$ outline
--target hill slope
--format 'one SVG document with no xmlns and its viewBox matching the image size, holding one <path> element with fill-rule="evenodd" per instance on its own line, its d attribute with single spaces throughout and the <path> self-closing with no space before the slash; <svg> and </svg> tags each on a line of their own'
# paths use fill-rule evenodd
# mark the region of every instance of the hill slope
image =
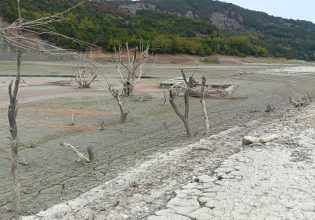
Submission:
<svg viewBox="0 0 315 220">
<path fill-rule="evenodd" d="M 234 4 L 210 0 L 142 0 L 137 2 L 125 1 L 112 1 L 111 3 L 122 9 L 124 9 L 132 13 L 143 10 L 153 10 L 159 12 L 205 20 L 219 28 L 232 31 L 244 31 L 244 30 L 257 32 L 264 35 L 262 45 L 267 48 L 272 55 L 279 56 L 284 56 L 288 58 L 298 57 L 298 58 L 314 60 L 315 44 L 315 26 L 312 22 L 297 20 L 287 19 L 271 16 L 265 13 L 245 9 Z"/>
<path fill-rule="evenodd" d="M 264 13 L 247 10 L 231 4 L 208 0 L 144 0 L 136 2 L 128 1 L 108 1 L 100 0 L 89 2 L 64 16 L 67 20 L 51 25 L 50 28 L 58 32 L 99 46 L 111 52 L 114 46 L 127 41 L 132 45 L 138 44 L 140 38 L 149 42 L 151 46 L 151 52 L 162 53 L 183 53 L 203 55 L 220 54 L 243 56 L 249 55 L 254 56 L 271 56 L 311 60 L 315 60 L 315 25 L 309 22 L 289 20 L 270 16 Z M 74 4 L 78 0 L 47 0 L 43 1 L 29 0 L 22 0 L 23 18 L 32 19 L 64 10 Z M 0 5 L 0 15 L 11 22 L 15 19 L 15 1 L 9 0 L 1 0 Z M 42 36 L 57 44 L 77 49 L 84 49 L 80 45 L 74 44 L 66 40 L 47 36 Z"/>
</svg>

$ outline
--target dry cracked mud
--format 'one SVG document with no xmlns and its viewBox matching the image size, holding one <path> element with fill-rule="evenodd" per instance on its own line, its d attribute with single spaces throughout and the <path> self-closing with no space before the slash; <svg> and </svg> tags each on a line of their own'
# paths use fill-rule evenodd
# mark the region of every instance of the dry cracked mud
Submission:
<svg viewBox="0 0 315 220">
<path fill-rule="evenodd" d="M 20 174 L 24 215 L 31 215 L 47 209 L 55 204 L 61 203 L 54 211 L 59 219 L 90 219 L 92 214 L 100 219 L 145 219 L 159 210 L 165 209 L 168 202 L 177 196 L 175 191 L 197 176 L 212 175 L 224 160 L 244 149 L 234 142 L 254 129 L 249 122 L 255 120 L 265 122 L 281 117 L 283 110 L 289 107 L 288 95 L 315 94 L 314 84 L 315 80 L 312 74 L 292 75 L 267 74 L 269 68 L 279 68 L 278 66 L 262 65 L 218 66 L 160 65 L 146 69 L 146 77 L 136 90 L 136 96 L 146 94 L 152 95 L 152 100 L 139 104 L 135 98 L 125 100 L 127 109 L 131 112 L 127 123 L 122 126 L 119 122 L 119 114 L 115 105 L 104 92 L 104 81 L 102 76 L 91 89 L 85 90 L 74 89 L 73 83 L 70 87 L 65 86 L 66 78 L 61 76 L 71 74 L 71 68 L 57 63 L 40 63 L 26 63 L 24 70 L 25 75 L 40 74 L 41 77 L 24 77 L 20 95 L 20 111 L 18 120 L 21 144 L 20 155 L 27 163 L 21 160 Z M 169 105 L 163 107 L 162 102 L 163 91 L 157 87 L 159 81 L 178 76 L 182 67 L 189 73 L 194 73 L 197 79 L 205 74 L 209 81 L 217 83 L 238 82 L 241 86 L 234 99 L 207 101 L 212 134 L 218 137 L 209 151 L 191 151 L 191 146 L 187 145 L 203 138 L 202 117 L 199 100 L 192 99 L 191 121 L 196 135 L 192 140 L 186 139 L 183 126 Z M 6 138 L 9 134 L 6 115 L 8 77 L 0 77 L 0 167 L 0 219 L 8 219 L 12 216 L 11 205 L 10 154 L 9 144 Z M 95 163 L 88 165 L 76 162 L 75 156 L 60 146 L 63 141 L 78 145 L 80 150 L 85 152 L 87 146 L 92 146 L 97 153 Z M 309 150 L 295 148 L 291 153 L 294 162 L 298 162 L 312 157 Z M 105 78 L 118 85 L 119 81 L 113 65 L 105 65 Z M 14 74 L 14 63 L 1 62 L 0 67 L 0 74 Z M 272 114 L 264 113 L 266 104 L 273 104 L 279 111 Z M 255 74 L 235 76 L 235 71 L 244 70 L 249 72 L 266 71 Z M 72 107 L 79 113 L 75 116 L 76 126 L 70 126 Z M 100 131 L 100 122 L 106 123 L 106 130 Z M 198 142 L 207 144 L 207 138 Z M 70 206 L 65 205 L 64 201 L 69 201 Z M 165 130 L 164 120 L 169 129 Z M 54 77 L 42 77 L 45 75 L 53 75 Z"/>
<path fill-rule="evenodd" d="M 53 207 L 36 215 L 22 218 L 26 220 L 55 219 L 117 219 L 182 220 L 235 219 L 300 219 L 314 220 L 315 216 L 315 193 L 314 189 L 315 175 L 315 167 L 314 163 L 315 155 L 315 129 L 314 124 L 308 122 L 315 120 L 315 104 L 302 112 L 292 111 L 288 113 L 277 115 L 277 119 L 269 121 L 254 121 L 243 127 L 237 127 L 230 129 L 168 153 L 157 155 L 149 161 L 90 191 L 71 201 L 66 202 Z M 270 143 L 246 147 L 241 145 L 241 138 L 244 134 L 255 135 L 278 134 L 278 139 Z M 138 181 L 136 186 L 127 185 L 133 181 Z M 225 155 L 221 155 L 223 150 L 227 151 Z M 300 154 L 295 152 L 304 152 Z"/>
</svg>

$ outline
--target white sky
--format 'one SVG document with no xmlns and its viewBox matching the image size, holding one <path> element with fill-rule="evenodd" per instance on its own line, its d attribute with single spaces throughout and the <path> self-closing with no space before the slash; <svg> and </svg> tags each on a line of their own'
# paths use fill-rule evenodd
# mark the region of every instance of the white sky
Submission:
<svg viewBox="0 0 315 220">
<path fill-rule="evenodd" d="M 222 0 L 220 1 L 229 2 L 235 4 L 248 9 L 265 12 L 271 15 L 277 16 L 285 18 L 289 18 L 296 19 L 312 21 L 315 24 L 315 0 Z"/>
</svg>

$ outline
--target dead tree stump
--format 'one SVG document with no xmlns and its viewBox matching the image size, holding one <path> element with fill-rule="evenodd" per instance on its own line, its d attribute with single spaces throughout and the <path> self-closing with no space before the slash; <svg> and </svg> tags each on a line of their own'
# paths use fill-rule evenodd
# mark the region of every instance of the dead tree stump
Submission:
<svg viewBox="0 0 315 220">
<path fill-rule="evenodd" d="M 205 134 L 208 135 L 209 135 L 210 131 L 209 121 L 206 107 L 205 98 L 205 89 L 206 79 L 203 75 L 202 80 L 201 96 L 200 101 L 203 111 L 205 127 Z"/>
<path fill-rule="evenodd" d="M 111 84 L 108 89 L 109 93 L 113 96 L 116 101 L 117 105 L 118 105 L 120 110 L 121 122 L 124 123 L 126 122 L 127 118 L 127 117 L 129 113 L 128 111 L 124 111 L 123 107 L 123 103 L 120 96 L 119 90 L 112 89 Z"/>
<path fill-rule="evenodd" d="M 175 102 L 175 93 L 172 89 L 171 87 L 169 90 L 169 100 L 172 107 L 175 112 L 182 121 L 183 121 L 187 134 L 188 137 L 192 137 L 191 126 L 190 128 L 189 117 L 189 107 L 190 109 L 189 103 L 190 89 L 192 88 L 193 78 L 194 77 L 190 77 L 188 82 L 183 69 L 182 71 L 182 75 L 187 87 L 184 93 L 185 110 L 184 114 L 181 113 L 178 108 Z"/>
</svg>

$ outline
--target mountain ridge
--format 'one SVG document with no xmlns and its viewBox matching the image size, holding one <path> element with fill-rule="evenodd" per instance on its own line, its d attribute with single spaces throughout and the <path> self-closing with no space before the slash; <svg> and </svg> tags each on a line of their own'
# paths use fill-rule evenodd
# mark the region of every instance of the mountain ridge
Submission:
<svg viewBox="0 0 315 220">
<path fill-rule="evenodd" d="M 299 21 L 271 16 L 263 12 L 258 12 L 242 8 L 233 4 L 209 0 L 157 0 L 125 1 L 114 1 L 98 0 L 89 2 L 65 15 L 66 20 L 50 26 L 54 31 L 97 45 L 108 51 L 112 51 L 114 47 L 128 41 L 131 45 L 135 45 L 142 39 L 150 43 L 152 53 L 179 53 L 196 54 L 202 56 L 216 54 L 243 56 L 267 56 L 282 57 L 292 59 L 315 60 L 315 24 L 305 21 Z M 38 18 L 46 14 L 59 12 L 78 2 L 78 0 L 48 0 L 42 1 L 22 0 L 22 16 L 28 19 Z M 12 22 L 15 18 L 14 0 L 1 0 L 0 5 L 0 15 Z M 83 50 L 81 46 L 62 39 L 43 36 L 56 44 L 76 49 Z"/>
</svg>

